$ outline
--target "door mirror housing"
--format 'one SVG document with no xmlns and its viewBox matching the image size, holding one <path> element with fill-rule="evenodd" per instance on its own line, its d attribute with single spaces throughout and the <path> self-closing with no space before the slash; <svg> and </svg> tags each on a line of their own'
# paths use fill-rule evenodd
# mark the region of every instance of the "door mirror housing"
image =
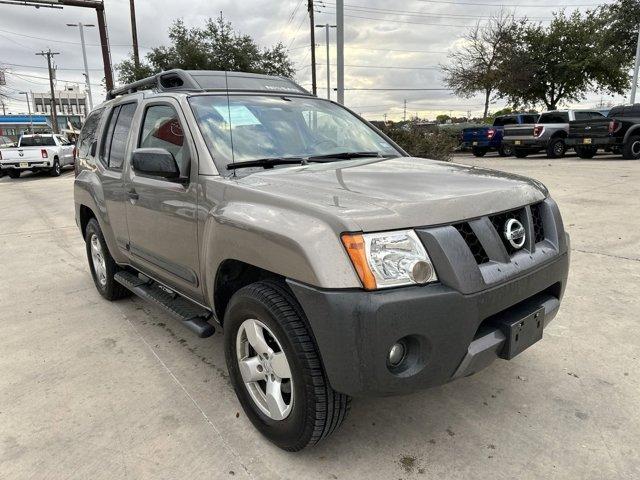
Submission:
<svg viewBox="0 0 640 480">
<path fill-rule="evenodd" d="M 146 175 L 159 177 L 167 179 L 176 179 L 180 178 L 180 170 L 173 154 L 165 149 L 159 148 L 140 148 L 133 151 L 132 164 L 134 172 Z"/>
</svg>

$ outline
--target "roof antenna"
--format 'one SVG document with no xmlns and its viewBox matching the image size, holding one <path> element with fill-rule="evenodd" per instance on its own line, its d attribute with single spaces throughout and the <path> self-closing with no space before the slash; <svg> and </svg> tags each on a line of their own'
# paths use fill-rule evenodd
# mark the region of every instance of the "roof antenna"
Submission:
<svg viewBox="0 0 640 480">
<path fill-rule="evenodd" d="M 228 114 L 229 122 L 228 120 L 229 127 L 231 147 L 232 159 L 232 165 L 235 165 L 235 157 L 232 127 L 232 122 L 230 106 L 229 88 L 227 71 L 225 69 L 225 76 L 226 94 L 227 100 Z M 233 168 L 233 176 L 236 176 L 236 170 L 237 169 Z"/>
</svg>

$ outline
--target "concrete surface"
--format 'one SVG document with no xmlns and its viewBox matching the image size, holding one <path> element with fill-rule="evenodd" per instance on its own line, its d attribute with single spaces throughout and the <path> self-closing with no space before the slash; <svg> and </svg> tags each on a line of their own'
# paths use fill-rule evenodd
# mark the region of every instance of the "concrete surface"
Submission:
<svg viewBox="0 0 640 480">
<path fill-rule="evenodd" d="M 526 160 L 464 157 L 461 161 L 533 176 L 545 182 L 560 206 L 574 245 L 570 281 L 560 314 L 545 332 L 544 340 L 510 362 L 498 361 L 476 376 L 405 397 L 354 400 L 350 416 L 341 430 L 321 446 L 296 454 L 282 452 L 262 439 L 242 413 L 227 378 L 220 333 L 209 339 L 198 339 L 159 311 L 136 298 L 109 304 L 98 295 L 91 281 L 83 244 L 73 219 L 72 171 L 58 178 L 29 174 L 18 180 L 0 178 L 0 479 L 177 479 L 181 478 L 332 479 L 372 478 L 389 479 L 635 479 L 640 478 L 640 334 L 640 162 L 598 158 L 594 160 L 530 158 Z"/>
</svg>

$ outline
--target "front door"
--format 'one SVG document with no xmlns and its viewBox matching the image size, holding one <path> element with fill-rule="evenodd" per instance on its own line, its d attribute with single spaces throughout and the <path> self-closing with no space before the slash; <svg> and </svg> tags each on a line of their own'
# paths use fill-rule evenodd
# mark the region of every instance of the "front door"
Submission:
<svg viewBox="0 0 640 480">
<path fill-rule="evenodd" d="M 178 180 L 142 175 L 134 172 L 131 165 L 125 187 L 127 198 L 127 218 L 129 233 L 129 245 L 132 261 L 139 270 L 198 301 L 203 300 L 200 279 L 196 213 L 197 209 L 197 159 L 194 154 L 195 150 L 190 134 L 184 127 L 186 123 L 178 103 L 171 99 L 150 101 L 144 105 L 136 148 L 160 148 L 169 151 L 177 161 L 182 176 Z"/>
</svg>

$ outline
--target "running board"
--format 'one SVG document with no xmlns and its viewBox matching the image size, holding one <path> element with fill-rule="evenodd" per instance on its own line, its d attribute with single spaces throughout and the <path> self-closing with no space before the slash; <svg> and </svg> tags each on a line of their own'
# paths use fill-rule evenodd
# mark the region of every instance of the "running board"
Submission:
<svg viewBox="0 0 640 480">
<path fill-rule="evenodd" d="M 170 291 L 153 280 L 141 279 L 138 275 L 122 270 L 116 273 L 114 277 L 115 280 L 138 296 L 159 306 L 164 310 L 182 322 L 183 325 L 191 330 L 197 335 L 202 338 L 209 337 L 215 333 L 215 327 L 207 321 L 212 316 L 210 312 L 188 300 L 176 293 L 170 293 Z"/>
</svg>

